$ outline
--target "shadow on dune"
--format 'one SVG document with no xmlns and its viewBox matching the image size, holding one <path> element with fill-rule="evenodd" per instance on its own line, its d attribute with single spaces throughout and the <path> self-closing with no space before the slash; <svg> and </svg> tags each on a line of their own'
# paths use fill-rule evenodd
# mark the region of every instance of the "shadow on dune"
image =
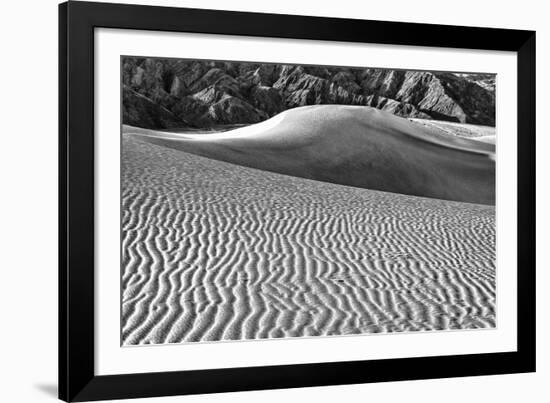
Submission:
<svg viewBox="0 0 550 403">
<path fill-rule="evenodd" d="M 250 167 L 294 176 L 352 186 L 404 194 L 480 204 L 495 204 L 495 179 L 494 144 L 452 136 L 436 128 L 424 126 L 370 107 L 320 105 L 290 109 L 264 122 L 222 133 L 202 134 L 182 134 L 153 131 L 125 126 L 123 131 L 151 143 L 206 157 Z"/>
</svg>

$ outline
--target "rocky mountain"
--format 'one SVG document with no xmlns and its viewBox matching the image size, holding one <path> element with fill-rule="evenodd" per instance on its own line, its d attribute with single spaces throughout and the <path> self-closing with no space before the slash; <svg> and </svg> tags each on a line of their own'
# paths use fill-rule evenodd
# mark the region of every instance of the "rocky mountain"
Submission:
<svg viewBox="0 0 550 403">
<path fill-rule="evenodd" d="M 496 74 L 480 73 L 456 73 L 455 75 L 466 79 L 477 84 L 482 87 L 490 91 L 494 92 L 496 85 Z"/>
<path fill-rule="evenodd" d="M 123 123 L 148 128 L 168 128 L 185 127 L 208 128 L 218 125 L 256 123 L 273 116 L 287 109 L 305 105 L 330 104 L 366 105 L 387 111 L 399 116 L 480 124 L 494 126 L 495 119 L 494 75 L 476 75 L 395 70 L 248 63 L 126 57 L 122 60 L 123 100 Z"/>
</svg>

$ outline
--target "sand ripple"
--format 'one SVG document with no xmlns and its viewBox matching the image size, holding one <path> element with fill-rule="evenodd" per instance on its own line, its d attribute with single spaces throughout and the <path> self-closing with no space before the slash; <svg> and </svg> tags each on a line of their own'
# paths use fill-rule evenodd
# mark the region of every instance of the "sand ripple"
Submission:
<svg viewBox="0 0 550 403">
<path fill-rule="evenodd" d="M 489 328 L 495 326 L 495 207 L 400 195 L 321 182 L 238 166 L 139 141 L 130 135 L 123 135 L 122 200 L 122 343 L 126 345 L 370 333 L 428 330 Z"/>
</svg>

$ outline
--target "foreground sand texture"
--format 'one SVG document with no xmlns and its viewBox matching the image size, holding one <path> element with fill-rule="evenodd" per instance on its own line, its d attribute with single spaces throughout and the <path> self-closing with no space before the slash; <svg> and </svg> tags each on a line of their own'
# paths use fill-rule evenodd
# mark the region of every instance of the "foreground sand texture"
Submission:
<svg viewBox="0 0 550 403">
<path fill-rule="evenodd" d="M 495 326 L 495 206 L 425 198 L 335 184 L 251 168 L 200 156 L 151 142 L 151 136 L 138 135 L 139 129 L 123 135 L 122 154 L 122 344 L 133 345 L 189 342 L 432 330 L 490 328 Z"/>
</svg>

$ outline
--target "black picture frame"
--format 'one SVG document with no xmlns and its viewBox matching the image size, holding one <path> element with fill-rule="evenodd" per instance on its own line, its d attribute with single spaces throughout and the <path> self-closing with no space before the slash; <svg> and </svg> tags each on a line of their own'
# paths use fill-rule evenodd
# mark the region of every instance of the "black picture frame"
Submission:
<svg viewBox="0 0 550 403">
<path fill-rule="evenodd" d="M 69 1 L 59 5 L 59 375 L 59 398 L 66 401 L 81 401 L 268 389 L 482 375 L 530 372 L 535 371 L 535 32 L 515 30 L 283 15 Z M 513 352 L 273 366 L 95 376 L 94 364 L 94 29 L 98 27 L 301 39 L 509 51 L 517 52 L 518 174 L 517 351 Z"/>
</svg>

